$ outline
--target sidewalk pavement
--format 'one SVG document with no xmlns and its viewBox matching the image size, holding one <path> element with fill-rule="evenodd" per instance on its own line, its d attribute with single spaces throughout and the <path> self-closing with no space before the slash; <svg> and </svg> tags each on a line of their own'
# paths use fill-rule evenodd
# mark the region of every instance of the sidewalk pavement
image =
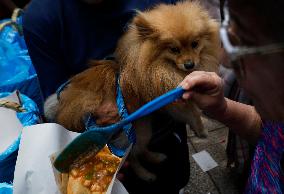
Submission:
<svg viewBox="0 0 284 194">
<path fill-rule="evenodd" d="M 192 131 L 188 129 L 188 141 L 190 156 L 191 169 L 190 180 L 184 191 L 185 194 L 238 194 L 235 182 L 236 184 L 237 175 L 232 172 L 226 167 L 227 163 L 225 148 L 226 148 L 228 129 L 223 125 L 213 120 L 203 117 L 202 119 L 205 126 L 209 132 L 209 136 L 205 139 L 201 139 L 195 136 L 195 135 Z M 202 150 L 206 150 L 218 164 L 218 166 L 204 173 L 201 169 L 193 159 L 192 154 L 202 151 Z"/>
</svg>

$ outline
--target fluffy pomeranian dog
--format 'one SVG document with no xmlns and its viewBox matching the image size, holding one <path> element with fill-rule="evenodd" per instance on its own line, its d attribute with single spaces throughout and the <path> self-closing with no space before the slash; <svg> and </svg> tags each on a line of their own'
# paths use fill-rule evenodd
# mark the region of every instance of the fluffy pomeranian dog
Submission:
<svg viewBox="0 0 284 194">
<path fill-rule="evenodd" d="M 218 72 L 220 44 L 218 30 L 218 23 L 209 16 L 208 12 L 197 3 L 184 1 L 173 5 L 162 4 L 143 12 L 138 12 L 130 24 L 128 30 L 120 40 L 115 53 L 116 61 L 92 61 L 92 67 L 72 78 L 70 83 L 60 96 L 59 102 L 54 101 L 54 96 L 47 99 L 45 111 L 47 118 L 52 119 L 67 128 L 76 131 L 84 131 L 84 115 L 91 114 L 99 125 L 107 125 L 119 121 L 119 117 L 116 102 L 116 74 L 120 75 L 120 85 L 128 112 L 132 113 L 144 104 L 172 89 L 176 88 L 181 81 L 190 73 L 196 70 Z M 142 156 L 147 160 L 154 163 L 159 163 L 167 157 L 160 153 L 150 151 L 146 148 L 152 135 L 151 122 L 151 115 L 132 122 L 137 136 L 137 141 L 130 155 L 130 162 L 134 170 L 139 177 L 147 181 L 152 181 L 156 179 L 156 175 L 143 168 L 138 159 Z M 175 102 L 159 110 L 169 114 L 175 119 L 187 123 L 201 137 L 206 137 L 208 132 L 204 128 L 200 117 L 200 113 L 193 102 Z"/>
</svg>

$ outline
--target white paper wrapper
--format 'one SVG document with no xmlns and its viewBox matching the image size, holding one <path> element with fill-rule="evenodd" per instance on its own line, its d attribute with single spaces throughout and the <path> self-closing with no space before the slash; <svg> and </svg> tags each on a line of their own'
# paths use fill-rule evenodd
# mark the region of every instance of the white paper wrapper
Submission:
<svg viewBox="0 0 284 194">
<path fill-rule="evenodd" d="M 51 194 L 55 193 L 58 194 L 60 193 L 56 183 L 52 165 L 50 159 L 51 155 L 58 152 L 78 135 L 78 133 L 68 131 L 60 125 L 50 123 L 48 124 L 41 124 L 28 127 L 24 128 L 21 141 L 15 170 L 14 187 L 14 194 Z M 113 179 L 111 187 L 113 191 L 108 191 L 109 193 L 116 194 L 128 194 L 122 184 L 117 180 Z"/>
<path fill-rule="evenodd" d="M 126 190 L 121 182 L 117 179 L 116 180 L 116 176 L 120 168 L 121 168 L 125 161 L 132 147 L 132 144 L 127 150 L 120 164 L 117 169 L 117 171 L 116 171 L 114 176 L 109 186 L 106 194 L 128 194 L 127 190 Z"/>
</svg>

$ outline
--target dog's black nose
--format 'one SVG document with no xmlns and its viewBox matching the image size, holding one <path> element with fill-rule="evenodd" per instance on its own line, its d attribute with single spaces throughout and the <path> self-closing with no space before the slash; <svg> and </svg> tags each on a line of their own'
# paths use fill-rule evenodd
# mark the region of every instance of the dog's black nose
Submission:
<svg viewBox="0 0 284 194">
<path fill-rule="evenodd" d="M 190 69 L 194 68 L 195 64 L 193 62 L 189 61 L 185 63 L 184 64 L 185 69 L 189 70 Z"/>
</svg>

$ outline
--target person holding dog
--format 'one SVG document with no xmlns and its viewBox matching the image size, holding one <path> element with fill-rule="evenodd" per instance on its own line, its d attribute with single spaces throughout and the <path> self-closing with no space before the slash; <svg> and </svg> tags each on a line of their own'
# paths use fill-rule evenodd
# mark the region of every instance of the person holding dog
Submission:
<svg viewBox="0 0 284 194">
<path fill-rule="evenodd" d="M 241 86 L 252 99 L 255 105 L 254 107 L 236 102 L 225 98 L 223 92 L 223 82 L 221 78 L 214 73 L 202 72 L 194 72 L 188 75 L 180 84 L 186 91 L 182 98 L 185 100 L 194 100 L 201 110 L 209 114 L 213 118 L 225 124 L 236 133 L 252 143 L 257 144 L 245 193 L 282 193 L 284 190 L 284 176 L 283 172 L 284 162 L 284 91 L 283 87 L 284 81 L 284 40 L 283 36 L 284 32 L 283 1 L 245 0 L 229 0 L 225 3 L 224 12 L 224 19 L 220 31 L 223 46 L 231 61 L 231 66 L 234 70 Z"/>
<path fill-rule="evenodd" d="M 136 14 L 136 10 L 144 10 L 157 4 L 162 3 L 175 3 L 175 0 L 153 0 L 149 1 L 131 0 L 114 1 L 110 0 L 33 0 L 25 12 L 23 19 L 23 30 L 29 53 L 38 75 L 44 99 L 55 92 L 58 87 L 72 76 L 79 73 L 88 68 L 88 60 L 93 59 L 102 59 L 114 52 L 117 41 L 123 33 L 128 21 Z M 157 174 L 157 180 L 152 183 L 145 182 L 139 179 L 130 168 L 126 168 L 122 169 L 124 177 L 122 181 L 129 193 L 140 194 L 154 194 L 165 193 L 178 194 L 180 190 L 186 185 L 189 179 L 189 156 L 185 124 L 174 122 L 165 115 L 157 115 L 154 123 L 155 129 L 159 130 L 154 136 L 150 146 L 151 150 L 161 152 L 167 154 L 167 160 L 158 165 L 143 164 L 148 168 Z"/>
</svg>

